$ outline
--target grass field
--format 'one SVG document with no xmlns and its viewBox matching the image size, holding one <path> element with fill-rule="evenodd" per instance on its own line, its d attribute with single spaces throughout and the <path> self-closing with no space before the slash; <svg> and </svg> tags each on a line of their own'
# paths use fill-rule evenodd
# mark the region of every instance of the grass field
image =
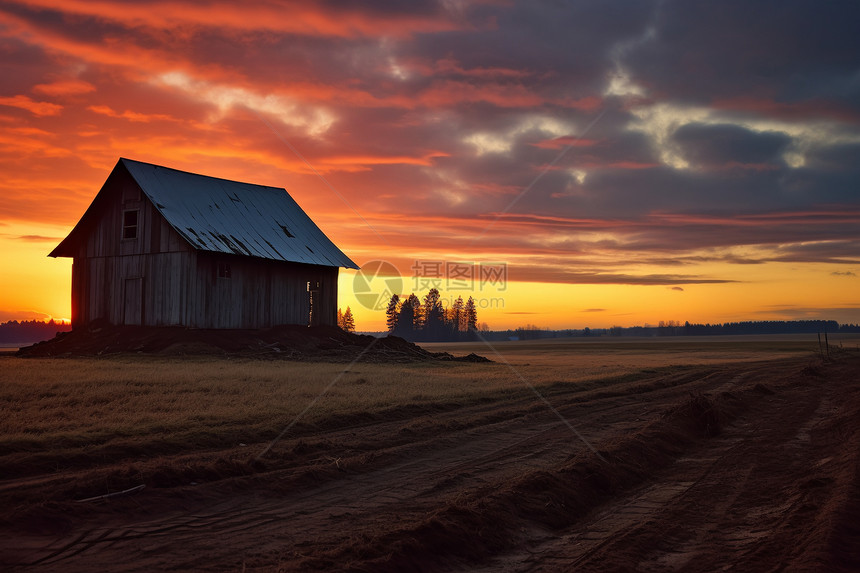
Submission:
<svg viewBox="0 0 860 573">
<path fill-rule="evenodd" d="M 724 558 L 734 551 L 708 532 L 710 526 L 732 531 L 731 539 L 762 540 L 734 527 L 732 514 L 749 510 L 775 483 L 792 484 L 755 521 L 756 531 L 767 531 L 770 514 L 787 523 L 808 523 L 811 507 L 830 533 L 844 521 L 860 437 L 849 423 L 860 409 L 856 380 L 858 337 L 831 337 L 835 361 L 821 361 L 817 338 L 806 336 L 560 340 L 424 345 L 428 350 L 487 356 L 494 363 L 439 362 L 334 364 L 204 356 L 119 355 L 100 358 L 0 358 L 0 502 L 10 510 L 0 521 L 0 569 L 36 564 L 46 570 L 83 571 L 99 568 L 142 572 L 161 568 L 262 571 L 336 569 L 343 559 L 363 570 L 399 570 L 427 562 L 426 570 L 445 570 L 453 564 L 492 564 L 489 570 L 529 570 L 534 548 L 560 555 L 557 571 L 580 559 L 593 559 L 597 571 L 611 558 L 619 570 L 634 566 L 642 556 L 625 556 L 629 544 L 610 536 L 591 545 L 555 543 L 556 530 L 572 527 L 602 503 L 624 519 L 597 529 L 631 531 L 641 523 L 642 535 L 662 535 L 676 524 L 695 532 L 712 569 L 738 563 Z M 788 548 L 806 542 L 813 560 L 824 543 L 806 528 L 792 525 L 790 539 L 775 538 L 761 565 L 772 569 Z M 146 485 L 146 493 L 90 507 L 75 501 Z M 721 495 L 739 507 L 715 505 L 713 523 L 700 524 L 700 511 L 720 488 L 733 488 Z M 700 494 L 677 488 L 677 481 L 702 485 Z M 665 516 L 657 514 L 672 495 L 680 499 Z M 660 474 L 677 459 L 692 465 Z M 636 487 L 662 476 L 643 495 Z M 676 558 L 675 548 L 657 557 Z M 602 458 L 589 457 L 592 443 Z M 643 521 L 643 506 L 655 515 Z M 620 551 L 603 551 L 617 541 Z"/>
<path fill-rule="evenodd" d="M 558 339 L 537 341 L 480 343 L 424 344 L 425 349 L 462 354 L 474 352 L 495 360 L 492 364 L 437 363 L 344 365 L 204 357 L 131 357 L 60 359 L 36 359 L 0 358 L 0 453 L 56 449 L 93 447 L 111 441 L 140 443 L 146 439 L 165 440 L 190 447 L 257 440 L 273 434 L 313 403 L 303 416 L 302 423 L 311 424 L 362 414 L 376 414 L 399 407 L 443 403 L 465 404 L 507 393 L 528 392 L 520 376 L 538 388 L 558 384 L 597 384 L 600 380 L 664 368 L 784 358 L 815 353 L 819 347 L 808 336 L 693 339 Z"/>
</svg>

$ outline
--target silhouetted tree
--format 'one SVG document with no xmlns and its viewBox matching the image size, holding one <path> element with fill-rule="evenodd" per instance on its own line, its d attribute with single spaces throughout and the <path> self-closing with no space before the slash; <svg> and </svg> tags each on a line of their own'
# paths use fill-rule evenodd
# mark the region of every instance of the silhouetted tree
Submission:
<svg viewBox="0 0 860 573">
<path fill-rule="evenodd" d="M 451 313 L 450 317 L 453 329 L 456 332 L 467 330 L 464 309 L 464 302 L 461 295 L 458 297 L 451 306 Z"/>
<path fill-rule="evenodd" d="M 444 323 L 444 310 L 441 304 L 441 298 L 438 289 L 432 287 L 424 299 L 423 313 L 424 323 L 424 338 L 431 340 L 435 340 L 443 337 Z"/>
<path fill-rule="evenodd" d="M 412 331 L 415 332 L 420 331 L 424 325 L 424 320 L 421 302 L 419 298 L 412 292 L 407 299 L 406 303 L 412 307 L 412 312 L 411 316 L 412 322 Z"/>
<path fill-rule="evenodd" d="M 413 338 L 414 326 L 414 318 L 415 306 L 411 303 L 410 298 L 408 298 L 402 305 L 399 313 L 396 327 L 394 333 L 398 336 L 408 339 Z"/>
<path fill-rule="evenodd" d="M 355 324 L 354 318 L 349 305 L 343 315 L 342 319 L 343 323 L 342 328 L 347 332 L 354 333 L 356 329 Z"/>
<path fill-rule="evenodd" d="M 398 294 L 393 294 L 386 310 L 386 324 L 389 333 L 394 332 L 398 324 L 400 300 Z"/>
<path fill-rule="evenodd" d="M 52 338 L 59 332 L 66 332 L 71 330 L 71 324 L 63 321 L 55 321 L 52 319 L 47 322 L 36 320 L 23 321 L 11 320 L 0 324 L 0 342 L 13 343 L 28 343 L 35 342 Z"/>
<path fill-rule="evenodd" d="M 464 311 L 467 331 L 471 332 L 477 330 L 477 308 L 474 299 L 470 296 L 466 302 Z"/>
<path fill-rule="evenodd" d="M 424 297 L 423 303 L 413 292 L 402 300 L 399 295 L 392 295 L 386 309 L 386 324 L 389 333 L 414 341 L 474 340 L 479 329 L 476 302 L 472 296 L 464 303 L 462 296 L 458 296 L 449 309 L 444 308 L 439 290 L 433 287 Z M 484 323 L 480 326 L 483 331 L 489 332 L 488 326 Z"/>
<path fill-rule="evenodd" d="M 337 311 L 337 326 L 345 330 L 344 325 L 343 314 L 341 308 L 339 307 Z"/>
</svg>

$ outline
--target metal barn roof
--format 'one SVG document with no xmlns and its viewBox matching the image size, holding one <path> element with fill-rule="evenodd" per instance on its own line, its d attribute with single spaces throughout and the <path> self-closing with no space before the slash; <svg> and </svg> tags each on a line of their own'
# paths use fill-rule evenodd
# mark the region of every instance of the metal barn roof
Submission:
<svg viewBox="0 0 860 573">
<path fill-rule="evenodd" d="M 118 161 L 126 168 L 144 193 L 172 227 L 197 250 L 242 255 L 268 259 L 358 269 L 357 265 L 342 252 L 319 228 L 284 189 L 233 181 L 196 174 L 122 158 Z"/>
</svg>

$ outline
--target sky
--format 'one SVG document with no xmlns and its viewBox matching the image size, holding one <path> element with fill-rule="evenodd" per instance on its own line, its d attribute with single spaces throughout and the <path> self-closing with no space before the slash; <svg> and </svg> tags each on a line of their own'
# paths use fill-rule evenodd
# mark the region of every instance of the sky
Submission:
<svg viewBox="0 0 860 573">
<path fill-rule="evenodd" d="M 562 1 L 258 2 L 52 0 L 0 0 L 0 320 L 70 317 L 70 260 L 46 257 L 80 218 L 120 156 L 208 175 L 285 188 L 334 242 L 365 270 L 340 273 L 339 304 L 352 307 L 359 331 L 382 329 L 385 316 L 365 296 L 385 288 L 424 295 L 431 286 L 439 287 L 445 300 L 474 296 L 481 320 L 498 329 L 530 324 L 556 329 L 656 323 L 820 318 L 860 323 L 860 153 L 860 5 L 849 2 L 743 1 Z"/>
</svg>

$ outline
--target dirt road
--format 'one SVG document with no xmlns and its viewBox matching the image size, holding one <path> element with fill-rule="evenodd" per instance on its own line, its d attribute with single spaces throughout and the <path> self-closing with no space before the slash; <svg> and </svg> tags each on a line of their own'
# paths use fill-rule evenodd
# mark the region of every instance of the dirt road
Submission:
<svg viewBox="0 0 860 573">
<path fill-rule="evenodd" d="M 860 561 L 860 357 L 845 355 L 825 365 L 809 359 L 684 368 L 676 372 L 645 373 L 596 386 L 557 385 L 543 394 L 575 432 L 535 396 L 520 395 L 469 406 L 443 404 L 434 409 L 400 411 L 382 419 L 358 419 L 337 427 L 285 436 L 260 462 L 252 461 L 267 444 L 247 444 L 235 449 L 186 454 L 141 462 L 166 469 L 142 491 L 98 502 L 74 503 L 63 497 L 76 479 L 106 479 L 128 464 L 106 460 L 89 469 L 0 481 L 0 501 L 11 509 L 0 530 L 0 568 L 47 571 L 142 571 L 165 570 L 256 571 L 346 570 L 365 571 L 569 571 L 858 570 Z M 187 473 L 182 468 L 211 468 L 210 473 Z M 594 454 L 576 433 L 596 449 Z"/>
</svg>

